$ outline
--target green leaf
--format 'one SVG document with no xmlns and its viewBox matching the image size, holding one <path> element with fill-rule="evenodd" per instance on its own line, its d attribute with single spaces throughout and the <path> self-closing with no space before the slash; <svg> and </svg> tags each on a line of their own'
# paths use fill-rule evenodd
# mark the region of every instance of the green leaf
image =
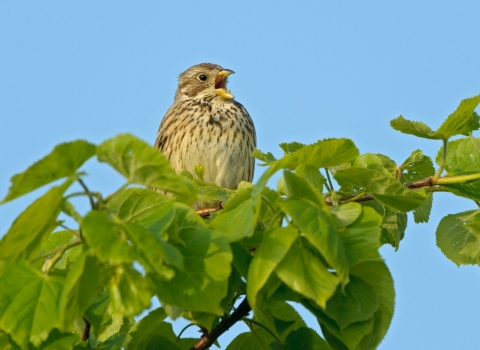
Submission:
<svg viewBox="0 0 480 350">
<path fill-rule="evenodd" d="M 473 97 L 462 100 L 456 111 L 453 112 L 436 131 L 437 134 L 442 134 L 444 139 L 447 139 L 455 135 L 462 134 L 468 136 L 471 131 L 478 130 L 480 126 L 478 115 L 474 111 L 480 102 L 480 95 L 478 95 Z"/>
<path fill-rule="evenodd" d="M 358 265 L 351 270 L 352 275 L 359 277 L 373 288 L 378 298 L 379 306 L 374 316 L 373 332 L 372 332 L 370 337 L 366 337 L 362 343 L 362 349 L 375 349 L 384 337 L 387 332 L 393 317 L 395 298 L 394 286 L 392 277 L 385 263 L 381 261 L 377 261 L 375 262 L 366 262 Z"/>
<path fill-rule="evenodd" d="M 289 199 L 280 203 L 281 208 L 292 217 L 294 225 L 300 229 L 307 239 L 322 255 L 331 267 L 335 270 L 343 284 L 348 283 L 348 269 L 349 265 L 347 255 L 340 236 L 333 225 L 333 220 L 325 204 L 322 202 L 320 207 L 316 206 L 310 202 L 304 199 Z"/>
<path fill-rule="evenodd" d="M 194 167 L 195 174 L 196 174 L 198 179 L 203 180 L 204 180 L 205 170 L 204 166 L 200 164 L 196 164 Z"/>
<path fill-rule="evenodd" d="M 316 168 L 324 168 L 339 165 L 347 162 L 358 156 L 358 150 L 350 139 L 340 138 L 342 139 L 329 139 L 318 141 L 314 144 L 306 146 L 286 155 L 274 164 L 273 168 L 279 169 L 284 168 L 293 170 L 299 165 L 303 164 L 312 166 Z"/>
<path fill-rule="evenodd" d="M 244 349 L 253 350 L 265 350 L 265 345 L 260 343 L 257 338 L 253 333 L 249 332 L 244 332 L 246 333 L 241 333 L 235 337 L 231 343 L 227 346 L 226 350 L 246 350 Z"/>
<path fill-rule="evenodd" d="M 379 156 L 375 155 L 377 154 L 366 153 L 361 155 L 356 158 L 352 165 L 356 167 L 361 167 L 381 171 L 387 175 L 390 175 L 390 173 L 384 166 L 384 164 Z"/>
<path fill-rule="evenodd" d="M 171 324 L 163 321 L 166 317 L 166 312 L 161 308 L 152 311 L 135 325 L 130 332 L 131 339 L 126 349 L 130 350 L 157 349 L 188 349 L 196 343 L 197 339 L 187 338 L 178 339 L 173 330 Z"/>
<path fill-rule="evenodd" d="M 58 301 L 62 287 L 63 282 L 63 278 L 56 276 L 46 276 L 37 271 L 31 264 L 23 261 L 17 261 L 8 268 L 0 279 L 0 317 L 0 329 L 10 334 L 13 340 L 20 345 L 25 345 L 29 342 L 38 347 L 48 336 L 50 332 L 58 323 Z"/>
<path fill-rule="evenodd" d="M 289 287 L 300 294 L 312 299 L 315 303 L 321 307 L 325 307 L 328 299 L 333 295 L 340 280 L 336 275 L 330 273 L 327 268 L 319 258 L 310 251 L 296 242 L 291 247 L 289 251 L 285 257 L 277 267 L 275 271 L 279 278 Z"/>
<path fill-rule="evenodd" d="M 176 267 L 178 269 L 183 269 L 184 265 L 183 258 L 178 249 L 169 243 L 164 241 L 159 237 L 154 236 L 151 232 L 137 225 L 127 223 L 123 225 L 125 231 L 137 254 L 138 259 L 147 272 L 157 274 L 166 280 L 170 280 L 175 274 L 174 270 L 167 266 L 168 265 Z"/>
<path fill-rule="evenodd" d="M 350 281 L 345 288 L 345 292 L 338 290 L 327 302 L 327 306 L 325 310 L 325 314 L 336 322 L 342 331 L 351 324 L 357 322 L 366 321 L 371 318 L 378 309 L 379 305 L 377 296 L 372 287 L 361 279 L 352 275 Z"/>
<path fill-rule="evenodd" d="M 342 239 L 348 259 L 350 267 L 354 266 L 363 261 L 369 261 L 380 260 L 381 258 L 378 251 L 381 245 L 380 239 L 381 231 L 380 227 L 381 217 L 372 209 L 365 206 L 362 210 L 360 215 L 356 221 L 348 226 L 347 234 L 342 236 Z"/>
<path fill-rule="evenodd" d="M 0 274 L 15 260 L 19 258 L 24 259 L 28 259 L 36 254 L 37 251 L 47 236 L 56 226 L 57 217 L 60 212 L 60 206 L 63 194 L 71 183 L 68 179 L 63 185 L 50 189 L 46 194 L 39 198 L 17 217 L 7 233 L 0 242 Z"/>
<path fill-rule="evenodd" d="M 99 263 L 97 259 L 88 253 L 82 253 L 73 266 L 68 272 L 62 292 L 59 299 L 59 309 L 63 311 L 59 314 L 59 324 L 62 330 L 69 330 L 75 318 L 81 318 L 84 312 L 91 304 L 96 295 L 98 294 L 102 276 L 103 268 Z"/>
<path fill-rule="evenodd" d="M 276 161 L 277 160 L 273 155 L 271 152 L 265 153 L 258 149 L 255 149 L 252 154 L 253 157 L 264 162 L 266 164 L 260 164 L 261 166 L 265 166 L 272 162 Z"/>
<path fill-rule="evenodd" d="M 442 135 L 439 135 L 435 132 L 428 126 L 421 122 L 417 122 L 408 120 L 402 117 L 404 116 L 400 116 L 395 119 L 391 120 L 390 124 L 392 128 L 403 133 L 408 134 L 414 135 L 422 138 L 433 139 L 442 139 Z"/>
<path fill-rule="evenodd" d="M 423 123 L 410 121 L 405 119 L 401 116 L 391 121 L 391 125 L 394 129 L 407 134 L 411 134 L 420 137 L 430 139 L 439 139 L 446 140 L 455 135 L 463 134 L 464 135 L 468 135 L 471 131 L 479 129 L 479 117 L 474 111 L 480 102 L 480 94 L 471 98 L 462 101 L 456 111 L 451 114 L 439 128 L 435 132 L 429 127 Z"/>
<path fill-rule="evenodd" d="M 226 238 L 208 229 L 194 228 L 185 228 L 179 234 L 186 246 L 179 248 L 184 258 L 185 266 L 184 270 L 177 272 L 172 280 L 168 282 L 157 280 L 157 293 L 161 302 L 194 311 L 206 312 L 221 315 L 223 311 L 220 305 L 228 290 L 228 278 L 231 272 L 232 253 Z"/>
<path fill-rule="evenodd" d="M 427 178 L 435 174 L 435 170 L 431 158 L 427 156 L 423 155 L 422 151 L 416 150 L 408 157 L 400 167 L 402 174 L 402 183 L 409 183 Z"/>
<path fill-rule="evenodd" d="M 375 349 L 378 345 L 386 333 L 390 324 L 393 315 L 395 294 L 394 295 L 393 280 L 384 262 L 380 261 L 374 262 L 364 262 L 352 268 L 351 274 L 359 278 L 370 285 L 377 296 L 378 302 L 378 309 L 370 319 L 366 321 L 353 323 L 342 331 L 334 321 L 330 318 L 320 309 L 307 300 L 301 300 L 302 304 L 318 318 L 322 329 L 323 334 L 333 348 L 354 350 L 352 349 Z"/>
<path fill-rule="evenodd" d="M 391 174 L 396 174 L 397 169 L 397 165 L 396 164 L 392 159 L 385 155 L 381 154 L 376 154 L 376 155 L 381 162 L 384 168 Z"/>
<path fill-rule="evenodd" d="M 362 207 L 359 203 L 350 202 L 336 207 L 330 207 L 329 209 L 335 222 L 335 224 L 338 228 L 342 228 L 346 226 L 350 225 L 357 220 L 357 218 L 361 215 L 362 211 Z"/>
<path fill-rule="evenodd" d="M 195 179 L 193 181 L 196 188 L 198 192 L 200 197 L 206 201 L 216 202 L 214 201 L 228 202 L 230 198 L 236 194 L 236 191 L 234 190 L 223 188 L 213 183 L 210 183 L 203 180 Z"/>
<path fill-rule="evenodd" d="M 282 300 L 267 308 L 261 307 L 255 308 L 254 320 L 262 325 L 271 332 L 279 339 L 283 341 L 286 339 L 290 332 L 306 326 L 305 322 L 294 308 L 290 304 L 283 300 Z M 265 329 L 257 325 L 252 324 L 252 326 L 262 343 L 270 343 L 276 340 L 269 332 L 265 332 Z"/>
<path fill-rule="evenodd" d="M 423 203 L 426 197 L 426 193 L 423 189 L 414 191 L 401 185 L 398 181 L 392 178 L 381 171 L 359 167 L 348 167 L 350 168 L 341 169 L 336 172 L 334 176 L 338 183 L 342 186 L 346 186 L 350 184 L 362 189 L 371 195 L 380 202 L 394 211 L 399 211 L 406 212 L 414 209 Z"/>
<path fill-rule="evenodd" d="M 108 287 L 111 299 L 111 305 L 114 313 L 118 313 L 128 317 L 137 315 L 142 311 L 149 306 L 152 295 L 150 288 L 146 281 L 139 272 L 129 265 L 121 265 L 115 267 L 113 276 Z"/>
<path fill-rule="evenodd" d="M 280 143 L 279 145 L 285 153 L 286 154 L 292 153 L 306 146 L 305 144 L 297 142 L 291 142 L 289 143 Z"/>
<path fill-rule="evenodd" d="M 296 168 L 301 164 L 310 165 L 316 168 L 322 168 L 340 165 L 353 159 L 360 154 L 352 141 L 348 139 L 343 138 L 341 139 L 329 139 L 318 141 L 314 144 L 306 146 L 285 156 L 278 160 L 270 163 L 271 167 L 263 174 L 255 186 L 252 196 L 257 195 L 263 188 L 271 176 L 279 170 L 283 168 L 292 170 Z"/>
<path fill-rule="evenodd" d="M 127 334 L 125 333 L 116 333 L 118 334 L 114 334 L 111 336 L 97 348 L 100 350 L 121 350 L 126 338 Z"/>
<path fill-rule="evenodd" d="M 79 334 L 65 333 L 61 333 L 58 329 L 53 329 L 50 333 L 47 339 L 41 344 L 40 348 L 43 350 L 69 350 L 73 349 L 75 344 L 79 343 L 81 340 Z"/>
<path fill-rule="evenodd" d="M 306 327 L 302 327 L 289 333 L 283 345 L 277 342 L 271 345 L 271 350 L 329 350 L 331 349 L 325 341 L 313 330 Z"/>
<path fill-rule="evenodd" d="M 212 228 L 223 234 L 231 242 L 235 242 L 241 240 L 242 238 L 249 237 L 254 233 L 255 223 L 258 217 L 260 201 L 259 197 L 251 198 L 252 188 L 247 188 L 238 191 L 236 195 L 227 203 L 222 211 L 213 219 L 211 224 Z"/>
<path fill-rule="evenodd" d="M 448 175 L 447 177 L 467 175 L 480 173 L 480 151 L 475 145 L 475 139 L 478 143 L 479 139 L 465 138 L 449 142 L 448 141 L 447 155 L 445 163 L 445 169 Z M 475 200 L 480 202 L 480 179 L 476 180 L 455 184 L 442 184 L 442 186 L 446 188 L 451 192 L 457 195 Z M 441 165 L 442 159 L 443 148 L 441 148 L 437 156 L 437 163 Z"/>
<path fill-rule="evenodd" d="M 110 335 L 119 331 L 121 325 L 116 326 L 111 314 L 108 309 L 110 302 L 110 296 L 108 292 L 109 291 L 105 291 L 95 297 L 90 306 L 85 312 L 84 316 L 88 321 L 91 325 L 93 332 L 98 340 L 103 340 L 107 339 Z M 109 327 L 114 329 L 112 333 L 108 332 L 110 331 Z M 105 333 L 111 333 L 109 334 L 104 334 Z"/>
<path fill-rule="evenodd" d="M 338 326 L 335 321 L 325 315 L 324 311 L 311 303 L 309 300 L 302 299 L 301 302 L 304 306 L 316 316 L 320 324 L 322 332 L 329 345 L 336 349 L 346 349 L 351 350 L 364 348 L 359 346 L 364 338 L 368 338 L 373 329 L 374 321 L 374 317 L 373 317 L 366 321 L 353 323 L 342 331 Z"/>
<path fill-rule="evenodd" d="M 133 223 L 143 227 L 159 237 L 163 231 L 170 226 L 174 219 L 175 215 L 173 200 L 157 192 L 148 189 L 140 188 L 128 188 L 117 193 L 112 197 L 107 204 L 107 208 L 120 219 L 125 222 Z"/>
<path fill-rule="evenodd" d="M 57 248 L 61 249 L 60 247 L 64 246 L 71 242 L 77 241 L 77 236 L 70 232 L 71 231 L 63 230 L 61 231 L 57 231 L 50 234 L 46 237 L 45 241 L 39 249 L 36 255 L 36 257 L 49 251 L 51 251 Z M 67 257 L 69 252 L 72 248 L 70 248 L 55 265 L 55 268 L 61 269 L 65 269 L 67 261 Z M 40 269 L 45 262 L 45 260 L 52 257 L 54 253 L 52 255 L 38 260 L 34 259 L 34 265 Z M 54 252 L 58 254 L 58 251 Z M 76 247 L 81 248 L 82 247 Z"/>
<path fill-rule="evenodd" d="M 95 154 L 96 146 L 83 140 L 79 140 L 68 143 L 63 143 L 56 146 L 51 153 L 35 163 L 22 173 L 15 175 L 11 178 L 11 186 L 7 195 L 3 200 L 2 203 L 12 200 L 45 185 L 61 178 L 73 176 L 81 165 Z"/>
<path fill-rule="evenodd" d="M 464 212 L 445 216 L 439 223 L 436 233 L 436 237 L 437 245 L 446 256 L 449 259 L 458 265 L 477 264 L 480 262 L 480 230 L 475 229 L 480 221 L 480 212 L 472 210 Z"/>
<path fill-rule="evenodd" d="M 286 228 L 276 228 L 270 231 L 266 231 L 260 247 L 256 251 L 249 268 L 247 282 L 247 293 L 249 304 L 252 309 L 255 308 L 257 301 L 257 294 L 267 281 L 277 266 L 287 253 L 291 245 L 298 236 L 298 232 L 294 229 L 288 227 Z"/>
<path fill-rule="evenodd" d="M 386 242 L 390 244 L 398 250 L 400 242 L 404 237 L 405 232 L 407 225 L 407 220 L 408 218 L 406 213 L 398 212 L 393 211 L 387 208 L 383 210 L 385 210 L 381 227 L 382 227 L 382 237 Z"/>
<path fill-rule="evenodd" d="M 244 247 L 239 243 L 232 243 L 231 247 L 233 255 L 233 265 L 238 272 L 242 277 L 247 278 L 249 266 L 253 258 L 250 252 Z"/>
<path fill-rule="evenodd" d="M 316 205 L 321 207 L 324 202 L 321 192 L 319 192 L 305 179 L 289 171 L 284 171 L 283 175 L 285 187 L 287 198 L 303 198 L 310 201 Z"/>
<path fill-rule="evenodd" d="M 320 193 L 324 192 L 323 191 L 323 187 L 326 181 L 322 174 L 320 173 L 318 169 L 310 165 L 300 164 L 295 170 L 295 174 L 300 177 L 305 179 L 314 189 Z"/>
<path fill-rule="evenodd" d="M 159 334 L 159 328 L 162 325 L 163 321 L 167 316 L 163 308 L 158 308 L 151 311 L 144 317 L 137 322 L 133 328 L 129 332 L 131 339 L 128 345 L 127 349 L 141 349 L 145 348 L 148 341 L 151 336 L 155 334 Z"/>
<path fill-rule="evenodd" d="M 111 221 L 106 213 L 97 211 L 90 211 L 85 217 L 81 224 L 83 236 L 86 241 L 101 261 L 108 262 L 113 264 L 130 263 L 134 261 L 135 257 L 135 253 L 126 240 L 124 229 L 121 225 Z"/>
<path fill-rule="evenodd" d="M 196 192 L 192 182 L 184 177 L 177 175 L 171 167 L 167 158 L 160 152 L 143 141 L 129 134 L 122 134 L 104 142 L 97 147 L 97 154 L 98 160 L 109 164 L 127 179 L 129 183 L 141 184 L 170 192 L 176 195 L 178 199 L 188 204 L 194 203 L 196 196 Z"/>
<path fill-rule="evenodd" d="M 427 193 L 427 196 L 424 203 L 415 209 L 413 213 L 415 223 L 426 223 L 428 222 L 432 207 L 433 201 L 433 195 L 430 191 L 430 193 Z"/>
</svg>

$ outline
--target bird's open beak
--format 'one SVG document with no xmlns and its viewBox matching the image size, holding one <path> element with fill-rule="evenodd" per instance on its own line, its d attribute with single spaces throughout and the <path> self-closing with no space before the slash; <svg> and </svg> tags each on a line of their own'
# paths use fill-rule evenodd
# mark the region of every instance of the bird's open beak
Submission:
<svg viewBox="0 0 480 350">
<path fill-rule="evenodd" d="M 221 97 L 225 99 L 233 99 L 234 97 L 229 90 L 226 89 L 226 84 L 228 75 L 235 73 L 231 70 L 221 70 L 217 75 L 215 79 L 215 83 L 214 88 L 215 92 Z"/>
</svg>

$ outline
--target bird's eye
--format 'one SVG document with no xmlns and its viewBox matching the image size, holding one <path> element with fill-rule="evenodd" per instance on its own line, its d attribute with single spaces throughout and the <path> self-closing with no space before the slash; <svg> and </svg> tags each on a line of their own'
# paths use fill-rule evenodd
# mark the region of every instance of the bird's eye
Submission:
<svg viewBox="0 0 480 350">
<path fill-rule="evenodd" d="M 207 80 L 207 76 L 204 74 L 202 74 L 198 76 L 198 79 L 202 81 L 206 81 Z"/>
</svg>

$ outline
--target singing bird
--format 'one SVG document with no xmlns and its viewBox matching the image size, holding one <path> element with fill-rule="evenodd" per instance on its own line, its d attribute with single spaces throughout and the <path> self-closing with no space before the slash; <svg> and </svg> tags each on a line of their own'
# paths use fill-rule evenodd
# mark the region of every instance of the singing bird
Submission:
<svg viewBox="0 0 480 350">
<path fill-rule="evenodd" d="M 165 115 L 158 130 L 155 147 L 165 154 L 175 171 L 179 173 L 185 169 L 195 175 L 194 167 L 198 164 L 203 165 L 205 169 L 204 180 L 225 188 L 236 189 L 241 181 L 252 181 L 254 172 L 254 159 L 251 154 L 256 146 L 256 134 L 253 122 L 249 114 L 242 104 L 234 100 L 234 97 L 226 87 L 228 77 L 235 72 L 215 64 L 203 63 L 194 66 L 179 75 L 178 82 L 178 88 L 175 94 L 174 102 Z M 193 207 L 197 209 L 206 207 L 213 204 L 206 202 L 196 202 Z"/>
</svg>

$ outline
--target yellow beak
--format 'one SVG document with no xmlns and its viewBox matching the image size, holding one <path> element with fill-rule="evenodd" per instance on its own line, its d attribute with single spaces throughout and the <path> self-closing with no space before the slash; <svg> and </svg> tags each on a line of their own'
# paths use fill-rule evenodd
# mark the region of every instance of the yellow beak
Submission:
<svg viewBox="0 0 480 350">
<path fill-rule="evenodd" d="M 235 73 L 231 70 L 223 70 L 218 73 L 216 78 L 215 79 L 215 84 L 214 89 L 217 94 L 221 97 L 225 99 L 233 99 L 234 97 L 229 90 L 226 89 L 226 84 L 228 75 Z"/>
</svg>

